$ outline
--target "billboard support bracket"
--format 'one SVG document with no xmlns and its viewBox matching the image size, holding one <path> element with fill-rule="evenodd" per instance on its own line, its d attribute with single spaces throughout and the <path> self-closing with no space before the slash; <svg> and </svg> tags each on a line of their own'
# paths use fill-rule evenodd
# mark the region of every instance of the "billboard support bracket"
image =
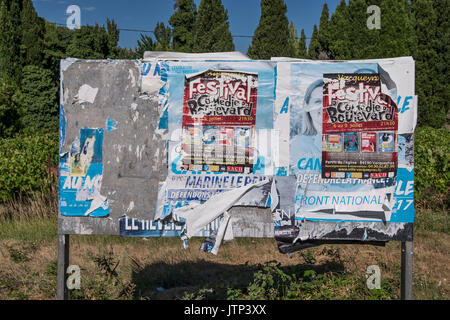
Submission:
<svg viewBox="0 0 450 320">
<path fill-rule="evenodd" d="M 58 246 L 57 269 L 57 300 L 68 300 L 69 296 L 68 288 L 66 284 L 67 280 L 67 270 L 69 266 L 69 258 L 70 238 L 68 234 L 58 234 Z"/>
<path fill-rule="evenodd" d="M 413 241 L 405 241 L 407 242 L 402 242 L 401 247 L 401 300 L 413 300 L 413 293 L 412 295 L 413 289 Z"/>
</svg>

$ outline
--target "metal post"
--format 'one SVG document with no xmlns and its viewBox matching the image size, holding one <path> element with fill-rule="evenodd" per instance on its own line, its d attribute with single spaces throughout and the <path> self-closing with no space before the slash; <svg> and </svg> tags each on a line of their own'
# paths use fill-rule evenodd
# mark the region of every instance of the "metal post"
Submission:
<svg viewBox="0 0 450 320">
<path fill-rule="evenodd" d="M 413 241 L 402 242 L 401 251 L 401 300 L 413 300 Z"/>
<path fill-rule="evenodd" d="M 70 243 L 69 239 L 69 235 L 63 234 L 58 234 L 58 247 L 57 270 L 57 300 L 68 300 L 69 297 L 66 283 L 67 279 L 67 275 L 66 271 L 69 265 L 69 247 Z"/>
</svg>

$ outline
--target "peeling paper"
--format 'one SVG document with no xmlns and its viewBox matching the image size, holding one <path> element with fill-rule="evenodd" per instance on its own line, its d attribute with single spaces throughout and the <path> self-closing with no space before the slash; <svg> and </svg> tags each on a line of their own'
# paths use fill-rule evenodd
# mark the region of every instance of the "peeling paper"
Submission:
<svg viewBox="0 0 450 320">
<path fill-rule="evenodd" d="M 185 234 L 187 238 L 191 238 L 197 233 L 206 225 L 228 210 L 251 189 L 262 186 L 268 183 L 267 181 L 257 183 L 219 194 L 212 197 L 202 205 L 198 204 L 192 204 L 188 206 L 174 209 L 174 216 L 181 218 L 185 221 Z"/>
<path fill-rule="evenodd" d="M 80 87 L 77 95 L 75 95 L 75 99 L 77 103 L 81 104 L 85 103 L 89 103 L 93 104 L 97 95 L 99 89 L 97 88 L 93 88 L 90 86 L 86 84 L 85 84 Z"/>
</svg>

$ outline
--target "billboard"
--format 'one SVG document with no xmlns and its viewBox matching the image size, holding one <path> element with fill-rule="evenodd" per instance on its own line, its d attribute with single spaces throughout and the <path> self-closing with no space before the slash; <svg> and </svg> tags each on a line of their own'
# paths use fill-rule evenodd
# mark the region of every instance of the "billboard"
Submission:
<svg viewBox="0 0 450 320">
<path fill-rule="evenodd" d="M 324 243 L 364 243 L 381 244 L 392 240 L 411 241 L 414 218 L 414 131 L 417 114 L 417 98 L 414 92 L 414 61 L 411 57 L 357 61 L 317 61 L 276 58 L 271 61 L 255 61 L 225 53 L 222 58 L 215 55 L 165 56 L 161 54 L 142 61 L 89 61 L 69 59 L 62 62 L 60 141 L 59 220 L 61 232 L 69 234 L 114 234 L 139 237 L 180 237 L 186 247 L 190 237 L 208 237 L 200 250 L 216 253 L 222 241 L 237 236 L 276 237 L 280 251 L 286 253 Z"/>
</svg>

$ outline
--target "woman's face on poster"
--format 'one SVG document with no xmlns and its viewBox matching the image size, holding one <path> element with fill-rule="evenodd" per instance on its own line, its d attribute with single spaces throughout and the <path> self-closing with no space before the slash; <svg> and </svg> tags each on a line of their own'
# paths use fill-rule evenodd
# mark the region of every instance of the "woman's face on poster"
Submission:
<svg viewBox="0 0 450 320">
<path fill-rule="evenodd" d="M 323 91 L 322 87 L 318 87 L 313 90 L 307 108 L 309 111 L 312 121 L 313 125 L 316 130 L 318 130 L 322 127 L 323 117 L 322 119 L 323 101 Z"/>
</svg>

